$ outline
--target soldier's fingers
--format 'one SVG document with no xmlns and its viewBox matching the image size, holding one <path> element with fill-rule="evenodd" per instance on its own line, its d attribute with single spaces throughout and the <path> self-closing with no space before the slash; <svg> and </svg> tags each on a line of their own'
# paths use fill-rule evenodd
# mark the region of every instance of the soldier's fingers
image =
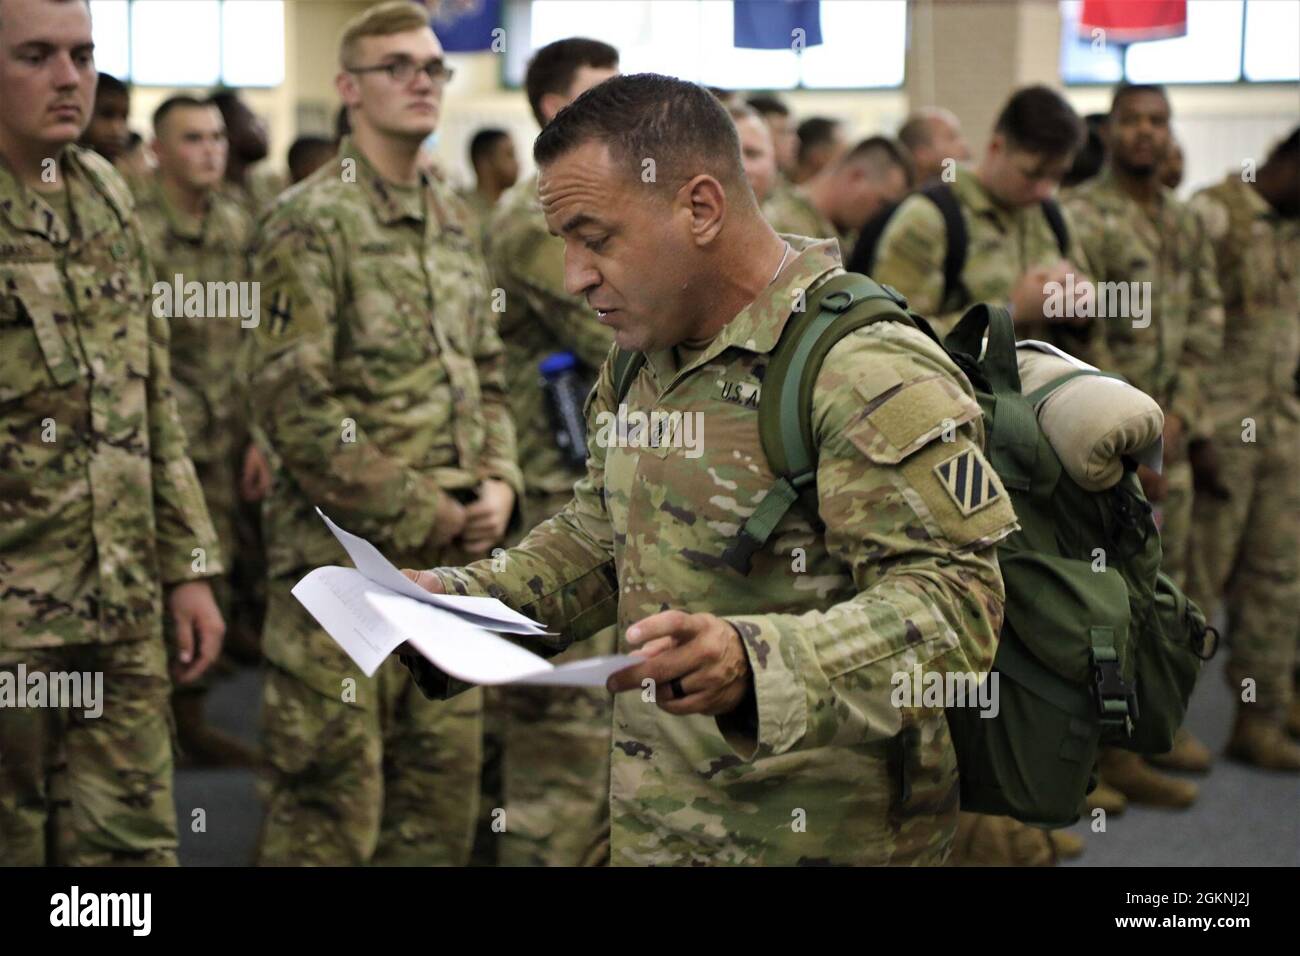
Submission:
<svg viewBox="0 0 1300 956">
<path fill-rule="evenodd" d="M 692 615 L 680 610 L 670 610 L 655 614 L 641 620 L 628 629 L 625 636 L 630 644 L 637 645 L 649 640 L 665 636 L 673 636 L 683 640 L 692 636 L 697 631 L 691 620 Z"/>
<path fill-rule="evenodd" d="M 193 636 L 191 615 L 187 613 L 172 613 L 175 626 L 175 643 L 177 651 L 177 656 L 180 663 L 188 665 L 193 657 Z"/>
<path fill-rule="evenodd" d="M 402 573 L 419 586 L 432 593 L 440 594 L 445 593 L 440 579 L 433 572 L 426 570 L 403 569 Z"/>
<path fill-rule="evenodd" d="M 652 640 L 632 650 L 631 654 L 647 659 L 653 658 L 659 654 L 676 646 L 676 642 L 670 635 Z"/>
</svg>

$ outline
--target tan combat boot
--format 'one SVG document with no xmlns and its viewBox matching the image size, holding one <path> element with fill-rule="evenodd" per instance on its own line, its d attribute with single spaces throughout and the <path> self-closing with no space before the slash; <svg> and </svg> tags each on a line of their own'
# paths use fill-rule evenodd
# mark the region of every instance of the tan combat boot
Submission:
<svg viewBox="0 0 1300 956">
<path fill-rule="evenodd" d="M 1242 706 L 1238 711 L 1234 730 L 1226 751 L 1228 756 L 1234 759 L 1264 769 L 1295 772 L 1300 770 L 1300 747 L 1288 739 L 1281 725 L 1263 714 L 1253 713 Z"/>
<path fill-rule="evenodd" d="M 1083 854 L 1085 846 L 1084 840 L 1076 834 L 1060 830 L 1048 830 L 1047 834 L 1058 859 L 1074 859 L 1079 857 Z"/>
<path fill-rule="evenodd" d="M 1100 808 L 1109 816 L 1119 816 L 1126 810 L 1128 802 L 1124 794 L 1109 785 L 1103 780 L 1099 780 L 1097 786 L 1087 797 L 1086 808 L 1090 812 Z"/>
<path fill-rule="evenodd" d="M 1099 772 L 1108 785 L 1119 791 L 1132 803 L 1169 808 L 1186 808 L 1196 800 L 1199 791 L 1196 784 L 1160 773 L 1152 767 L 1138 754 L 1118 748 L 1108 747 L 1103 750 L 1099 763 Z"/>
<path fill-rule="evenodd" d="M 1168 753 L 1148 757 L 1149 763 L 1163 768 L 1184 771 L 1203 773 L 1210 769 L 1212 758 L 1211 751 L 1186 728 L 1179 728 L 1176 734 L 1173 747 Z"/>
<path fill-rule="evenodd" d="M 172 695 L 172 704 L 175 717 L 179 751 L 177 766 L 183 768 L 256 768 L 262 763 L 258 750 L 235 737 L 225 733 L 206 723 L 203 714 L 206 692 L 183 691 Z"/>
<path fill-rule="evenodd" d="M 1008 817 L 961 812 L 949 866 L 1049 866 L 1055 864 L 1057 855 L 1053 842 L 1045 831 L 1028 826 Z"/>
</svg>

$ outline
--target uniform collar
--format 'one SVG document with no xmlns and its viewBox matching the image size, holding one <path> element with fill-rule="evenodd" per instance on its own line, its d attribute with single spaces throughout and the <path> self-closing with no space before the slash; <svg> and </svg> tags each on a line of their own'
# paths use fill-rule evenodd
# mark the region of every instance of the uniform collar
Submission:
<svg viewBox="0 0 1300 956">
<path fill-rule="evenodd" d="M 4 161 L 0 159 L 0 215 L 17 231 L 33 234 L 56 246 L 66 245 L 70 239 L 70 225 L 62 219 L 67 214 L 68 202 L 64 201 L 59 210 L 39 193 L 26 187 Z M 65 146 L 59 156 L 59 169 L 65 180 L 64 191 L 72 189 L 72 181 L 81 175 L 80 165 L 76 160 L 74 149 Z"/>
<path fill-rule="evenodd" d="M 1141 205 L 1125 192 L 1114 173 L 1112 166 L 1108 162 L 1096 178 L 1096 188 L 1109 192 L 1123 200 L 1137 205 Z M 1173 195 L 1172 191 L 1160 183 L 1156 195 L 1155 202 L 1157 210 L 1162 212 L 1168 207 Z"/>
<path fill-rule="evenodd" d="M 1236 173 L 1229 173 L 1224 180 L 1227 185 L 1236 192 L 1236 197 L 1250 214 L 1253 219 L 1275 219 L 1279 218 L 1276 211 L 1253 186 L 1241 180 L 1240 175 Z"/>
<path fill-rule="evenodd" d="M 422 172 L 418 189 L 396 187 L 384 180 L 349 136 L 345 136 L 340 144 L 338 158 L 345 163 L 349 159 L 355 162 L 356 179 L 381 222 L 385 225 L 393 225 L 404 220 L 412 220 L 423 223 L 425 219 L 424 194 L 429 184 L 426 176 Z"/>
<path fill-rule="evenodd" d="M 161 210 L 171 232 L 181 238 L 194 242 L 202 241 L 205 224 L 212 211 L 214 196 L 209 196 L 206 214 L 198 216 L 192 215 L 176 207 L 170 200 L 163 187 L 160 175 L 155 172 L 150 180 L 150 196 Z"/>
<path fill-rule="evenodd" d="M 805 295 L 822 277 L 841 266 L 839 245 L 837 239 L 814 239 L 783 234 L 783 239 L 790 244 L 792 252 L 784 267 L 773 282 L 726 324 L 704 351 L 677 372 L 676 377 L 710 362 L 728 348 L 734 347 L 758 354 L 770 353 L 776 346 L 800 293 Z M 651 362 L 656 369 L 671 368 L 672 364 L 666 350 L 651 354 Z"/>
</svg>

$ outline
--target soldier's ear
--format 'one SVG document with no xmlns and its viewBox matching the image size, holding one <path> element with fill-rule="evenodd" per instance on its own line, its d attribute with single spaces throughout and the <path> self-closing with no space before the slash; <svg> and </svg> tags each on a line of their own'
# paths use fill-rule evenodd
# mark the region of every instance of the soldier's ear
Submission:
<svg viewBox="0 0 1300 956">
<path fill-rule="evenodd" d="M 684 185 L 677 195 L 679 199 L 689 204 L 691 213 L 691 231 L 696 245 L 705 246 L 714 239 L 721 228 L 727 205 L 725 190 L 717 179 L 707 174 L 701 174 L 694 177 Z"/>
<path fill-rule="evenodd" d="M 355 75 L 342 70 L 336 76 L 335 83 L 337 91 L 345 106 L 352 107 L 359 105 L 360 99 L 359 87 Z"/>
</svg>

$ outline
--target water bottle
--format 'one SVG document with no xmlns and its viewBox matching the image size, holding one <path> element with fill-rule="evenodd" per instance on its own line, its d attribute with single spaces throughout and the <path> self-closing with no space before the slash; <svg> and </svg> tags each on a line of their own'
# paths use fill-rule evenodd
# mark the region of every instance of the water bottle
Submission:
<svg viewBox="0 0 1300 956">
<path fill-rule="evenodd" d="M 589 387 L 583 382 L 577 357 L 571 352 L 560 352 L 549 355 L 538 364 L 556 443 L 567 462 L 576 467 L 584 466 L 587 457 L 586 428 L 583 407 Z"/>
</svg>

